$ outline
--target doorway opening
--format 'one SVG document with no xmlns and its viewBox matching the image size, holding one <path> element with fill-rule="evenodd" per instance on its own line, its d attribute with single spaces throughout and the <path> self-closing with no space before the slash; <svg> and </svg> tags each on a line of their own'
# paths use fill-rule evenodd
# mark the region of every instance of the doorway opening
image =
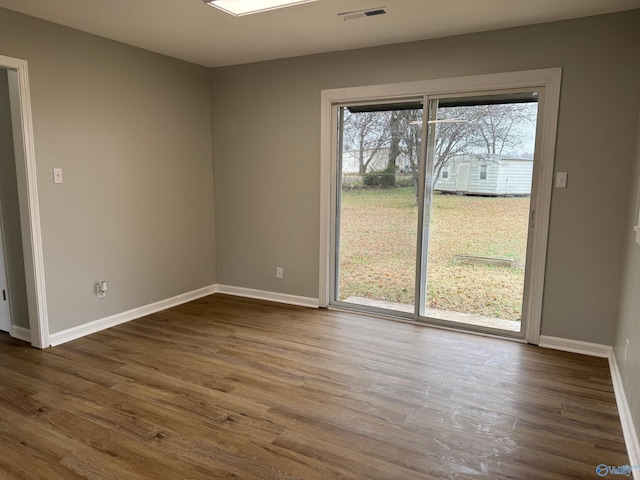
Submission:
<svg viewBox="0 0 640 480">
<path fill-rule="evenodd" d="M 11 334 L 12 328 L 12 322 L 11 307 L 9 303 L 8 290 L 8 284 L 6 270 L 6 258 L 3 235 L 0 234 L 0 331 Z M 0 226 L 1 224 L 1 215 L 0 217 Z"/>
<path fill-rule="evenodd" d="M 0 178 L 0 331 L 11 334 L 13 330 L 13 318 L 25 323 L 28 319 L 24 273 L 24 266 L 18 202 L 14 146 L 14 140 L 10 98 L 9 77 L 7 70 L 0 68 L 0 170 L 2 174 Z"/>
<path fill-rule="evenodd" d="M 7 297 L 10 302 L 10 320 L 0 328 L 8 328 L 11 336 L 30 342 L 35 348 L 45 348 L 50 345 L 48 328 L 43 259 L 39 212 L 37 181 L 27 65 L 27 61 L 0 55 L 0 68 L 3 108 L 0 114 L 4 127 L 0 133 L 9 139 L 3 139 L 3 146 L 7 147 L 12 142 L 12 152 L 2 151 L 3 175 L 0 181 L 0 205 L 2 215 L 3 253 L 8 281 L 5 287 Z"/>
</svg>

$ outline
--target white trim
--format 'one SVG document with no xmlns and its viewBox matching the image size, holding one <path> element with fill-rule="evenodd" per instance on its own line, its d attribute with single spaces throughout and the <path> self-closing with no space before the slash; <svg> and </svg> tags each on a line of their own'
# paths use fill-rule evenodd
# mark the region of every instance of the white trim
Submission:
<svg viewBox="0 0 640 480">
<path fill-rule="evenodd" d="M 14 325 L 12 325 L 12 327 L 10 335 L 14 338 L 27 342 L 31 343 L 31 337 L 30 330 L 26 328 Z"/>
<path fill-rule="evenodd" d="M 384 98 L 390 100 L 396 98 L 441 95 L 481 90 L 500 90 L 510 88 L 516 89 L 537 87 L 546 85 L 555 77 L 559 78 L 561 68 L 543 69 L 481 75 L 436 79 L 430 80 L 365 86 L 322 90 L 322 100 L 329 103 L 366 101 L 378 98 Z"/>
<path fill-rule="evenodd" d="M 543 348 L 547 348 L 569 352 L 583 354 L 608 359 L 611 377 L 619 416 L 621 423 L 626 448 L 629 458 L 629 466 L 640 466 L 640 444 L 634 424 L 630 408 L 627 401 L 622 380 L 613 348 L 611 346 L 547 336 L 541 336 L 539 346 Z M 640 480 L 640 469 L 636 468 L 632 470 L 634 480 Z"/>
<path fill-rule="evenodd" d="M 211 285 L 147 305 L 135 308 L 124 312 L 100 319 L 75 327 L 51 334 L 50 337 L 51 346 L 56 346 L 100 331 L 133 320 L 206 296 L 216 293 L 216 287 Z"/>
<path fill-rule="evenodd" d="M 525 337 L 529 343 L 538 344 L 540 340 L 542 308 L 545 280 L 546 260 L 553 180 L 559 108 L 561 79 L 561 68 L 547 70 L 549 76 L 543 84 L 545 90 L 541 102 L 541 109 L 539 118 L 542 122 L 543 128 L 535 149 L 539 157 L 540 171 L 535 188 L 536 194 L 534 216 L 534 228 L 532 236 L 530 249 L 532 253 L 528 286 L 529 290 L 528 300 L 525 304 L 527 309 L 523 314 L 527 320 Z"/>
<path fill-rule="evenodd" d="M 561 68 L 544 69 L 411 82 L 322 90 L 321 98 L 320 221 L 319 284 L 319 306 L 327 307 L 330 300 L 329 284 L 331 255 L 331 202 L 333 134 L 332 104 L 358 102 L 380 99 L 386 100 L 439 95 L 448 95 L 473 91 L 485 91 L 526 88 L 545 89 L 541 101 L 542 108 L 539 117 L 543 127 L 539 135 L 540 143 L 537 147 L 541 168 L 537 186 L 535 210 L 535 229 L 530 239 L 532 256 L 526 306 L 527 325 L 524 334 L 528 343 L 539 344 L 548 234 L 559 105 L 561 78 Z"/>
<path fill-rule="evenodd" d="M 540 337 L 539 347 L 587 355 L 603 358 L 610 358 L 611 352 L 611 346 L 593 343 L 542 335 Z"/>
<path fill-rule="evenodd" d="M 216 285 L 215 288 L 216 293 L 226 294 L 236 296 L 268 301 L 313 308 L 318 308 L 319 304 L 318 299 L 312 298 L 259 290 L 225 285 Z"/>
<path fill-rule="evenodd" d="M 16 71 L 17 75 L 20 117 L 22 132 L 22 144 L 24 155 L 24 171 L 23 176 L 18 172 L 18 191 L 23 193 L 20 203 L 21 219 L 28 218 L 28 225 L 22 225 L 23 232 L 28 230 L 28 235 L 23 235 L 25 262 L 25 273 L 27 277 L 27 292 L 29 307 L 30 339 L 31 345 L 37 348 L 47 348 L 50 344 L 42 243 L 34 139 L 27 61 L 0 55 L 0 67 Z"/>
<path fill-rule="evenodd" d="M 610 350 L 609 363 L 612 381 L 619 415 L 622 427 L 625 443 L 629 458 L 629 465 L 634 466 L 640 466 L 640 444 L 625 393 L 622 380 L 613 349 Z M 640 469 L 636 468 L 632 470 L 634 480 L 640 480 Z"/>
<path fill-rule="evenodd" d="M 332 183 L 331 174 L 333 161 L 332 144 L 333 139 L 332 128 L 334 123 L 332 119 L 332 91 L 325 90 L 321 91 L 321 110 L 320 155 L 320 226 L 319 249 L 319 307 L 328 307 L 330 296 L 330 273 L 331 217 L 331 209 Z"/>
<path fill-rule="evenodd" d="M 107 317 L 51 334 L 50 341 L 51 346 L 56 346 L 139 318 L 210 295 L 217 293 L 287 304 L 314 308 L 318 308 L 318 300 L 313 298 L 297 296 L 273 292 L 215 284 L 150 304 Z M 21 334 L 29 331 L 23 328 Z M 20 338 L 14 332 L 13 336 Z"/>
</svg>

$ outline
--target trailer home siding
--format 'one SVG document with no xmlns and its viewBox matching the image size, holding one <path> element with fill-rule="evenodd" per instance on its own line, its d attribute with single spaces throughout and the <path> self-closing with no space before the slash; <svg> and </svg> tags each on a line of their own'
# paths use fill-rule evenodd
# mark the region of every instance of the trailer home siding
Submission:
<svg viewBox="0 0 640 480">
<path fill-rule="evenodd" d="M 469 156 L 462 156 L 451 159 L 441 172 L 435 186 L 436 191 L 464 194 L 497 196 L 514 195 L 529 195 L 531 191 L 531 186 L 533 171 L 533 159 L 501 157 L 494 155 L 488 158 L 480 158 Z"/>
</svg>

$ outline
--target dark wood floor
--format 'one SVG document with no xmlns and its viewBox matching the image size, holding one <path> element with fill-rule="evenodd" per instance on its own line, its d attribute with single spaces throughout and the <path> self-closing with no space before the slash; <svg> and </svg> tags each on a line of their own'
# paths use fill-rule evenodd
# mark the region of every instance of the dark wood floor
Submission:
<svg viewBox="0 0 640 480">
<path fill-rule="evenodd" d="M 57 479 L 324 479 L 592 479 L 598 464 L 621 465 L 628 463 L 606 360 L 548 350 L 510 342 L 341 313 L 293 307 L 215 295 L 41 352 L 3 335 L 0 339 L 0 478 Z"/>
</svg>

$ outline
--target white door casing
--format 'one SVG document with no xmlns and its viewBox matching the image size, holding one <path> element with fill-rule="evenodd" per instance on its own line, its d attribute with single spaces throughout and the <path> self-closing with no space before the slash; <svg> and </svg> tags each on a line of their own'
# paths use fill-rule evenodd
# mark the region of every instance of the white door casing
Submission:
<svg viewBox="0 0 640 480">
<path fill-rule="evenodd" d="M 22 232 L 29 319 L 29 333 L 32 347 L 45 348 L 50 346 L 48 318 L 47 308 L 39 205 L 35 153 L 27 61 L 25 60 L 0 55 L 0 67 L 8 70 L 12 122 L 14 129 L 14 143 L 20 219 L 20 227 Z"/>
</svg>

